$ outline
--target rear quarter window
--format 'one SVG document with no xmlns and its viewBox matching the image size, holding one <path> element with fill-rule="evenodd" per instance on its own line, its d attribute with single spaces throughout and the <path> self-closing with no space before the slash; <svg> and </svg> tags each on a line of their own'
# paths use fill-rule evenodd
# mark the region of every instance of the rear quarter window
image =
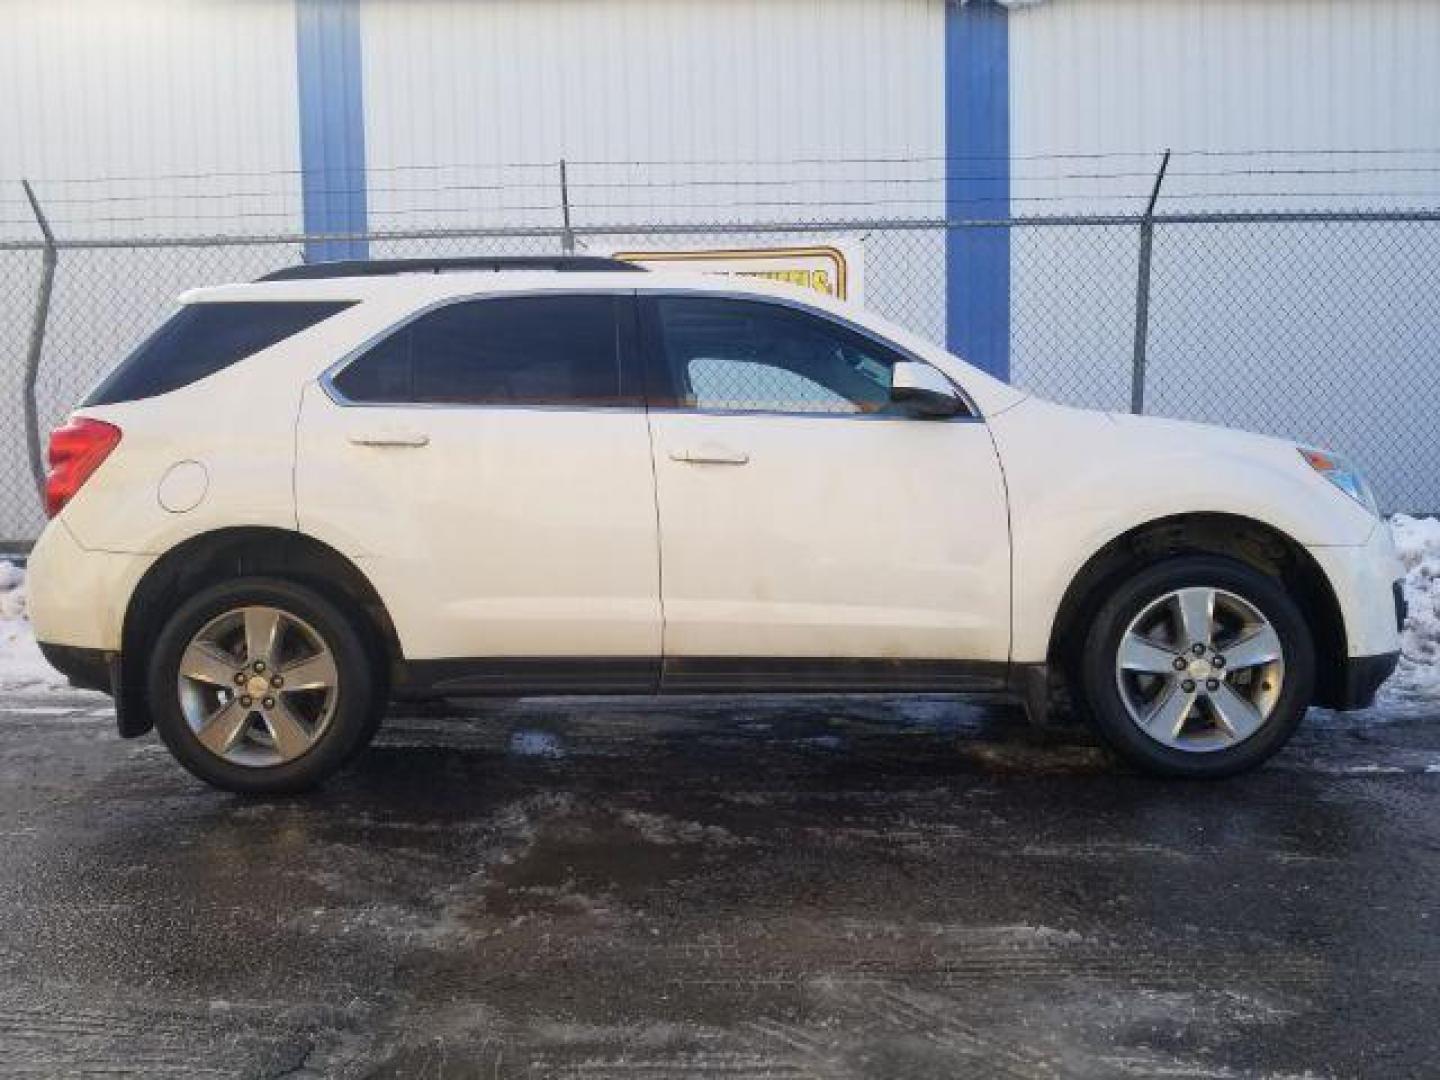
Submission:
<svg viewBox="0 0 1440 1080">
<path fill-rule="evenodd" d="M 155 397 L 203 379 L 311 327 L 353 305 L 349 302 L 269 301 L 203 302 L 184 306 L 122 362 L 85 400 L 84 406 L 100 406 Z"/>
</svg>

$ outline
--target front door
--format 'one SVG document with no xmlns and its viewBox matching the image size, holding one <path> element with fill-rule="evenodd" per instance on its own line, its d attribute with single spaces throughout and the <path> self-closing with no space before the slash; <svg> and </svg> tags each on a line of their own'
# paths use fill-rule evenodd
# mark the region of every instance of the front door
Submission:
<svg viewBox="0 0 1440 1080">
<path fill-rule="evenodd" d="M 812 310 L 764 300 L 676 295 L 644 297 L 641 306 L 649 367 L 652 436 L 660 525 L 667 687 L 729 679 L 757 687 L 814 684 L 818 688 L 868 684 L 878 675 L 887 684 L 957 685 L 965 671 L 1002 670 L 1009 653 L 1009 543 L 1005 495 L 997 456 L 984 422 L 977 416 L 922 420 L 890 404 L 890 374 L 901 354 L 866 334 Z"/>
</svg>

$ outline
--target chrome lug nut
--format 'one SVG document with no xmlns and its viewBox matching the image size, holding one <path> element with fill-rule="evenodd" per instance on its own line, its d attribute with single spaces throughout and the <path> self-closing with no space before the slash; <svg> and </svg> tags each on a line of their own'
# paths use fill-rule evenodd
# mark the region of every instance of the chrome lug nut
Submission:
<svg viewBox="0 0 1440 1080">
<path fill-rule="evenodd" d="M 246 680 L 246 676 L 244 672 L 237 672 L 234 677 L 234 682 L 238 685 L 243 685 Z"/>
<path fill-rule="evenodd" d="M 272 709 L 275 705 L 275 699 L 272 697 L 265 697 L 262 703 L 264 709 Z"/>
<path fill-rule="evenodd" d="M 250 708 L 253 704 L 253 699 L 248 695 L 242 695 L 240 698 L 240 702 L 242 707 Z"/>
<path fill-rule="evenodd" d="M 1209 679 L 1206 683 L 1206 687 L 1207 691 L 1213 692 L 1218 690 L 1220 686 L 1219 680 L 1214 679 Z"/>
<path fill-rule="evenodd" d="M 1206 646 L 1202 643 L 1197 643 L 1192 646 L 1191 651 L 1196 657 L 1203 655 L 1206 650 Z"/>
<path fill-rule="evenodd" d="M 1182 682 L 1182 690 L 1187 693 L 1193 693 L 1196 689 L 1195 681 L 1187 679 Z"/>
<path fill-rule="evenodd" d="M 1173 666 L 1175 670 L 1180 671 L 1184 670 L 1187 666 L 1187 662 L 1183 657 L 1177 656 L 1173 662 Z M 241 681 L 239 677 L 237 677 L 237 681 Z"/>
<path fill-rule="evenodd" d="M 255 672 L 262 672 L 266 670 L 266 665 L 264 660 L 256 660 L 253 665 Z"/>
<path fill-rule="evenodd" d="M 1225 658 L 1221 655 L 1217 654 L 1211 658 L 1212 666 L 1216 668 L 1223 668 L 1225 665 Z"/>
<path fill-rule="evenodd" d="M 282 677 L 278 675 L 272 676 L 271 683 L 272 687 L 279 688 L 283 685 L 284 681 Z"/>
</svg>

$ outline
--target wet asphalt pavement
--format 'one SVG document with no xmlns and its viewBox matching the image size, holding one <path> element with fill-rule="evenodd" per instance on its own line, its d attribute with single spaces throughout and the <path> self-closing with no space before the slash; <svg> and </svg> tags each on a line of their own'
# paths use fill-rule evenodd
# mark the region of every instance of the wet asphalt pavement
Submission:
<svg viewBox="0 0 1440 1080">
<path fill-rule="evenodd" d="M 1263 772 L 1221 784 L 1158 782 L 1125 773 L 1079 734 L 1037 735 L 1016 712 L 931 698 L 686 701 L 535 701 L 399 709 L 374 748 L 318 796 L 265 803 L 214 793 L 178 770 L 155 739 L 119 742 L 103 697 L 6 692 L 0 699 L 0 1075 L 131 1073 L 151 1075 L 656 1078 L 1437 1076 L 1440 1065 L 1440 714 L 1423 710 L 1377 719 L 1312 715 L 1297 744 Z"/>
</svg>

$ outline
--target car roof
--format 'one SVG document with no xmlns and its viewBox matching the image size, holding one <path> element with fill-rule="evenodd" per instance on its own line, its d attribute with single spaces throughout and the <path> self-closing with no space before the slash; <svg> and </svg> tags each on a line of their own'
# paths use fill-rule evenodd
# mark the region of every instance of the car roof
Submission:
<svg viewBox="0 0 1440 1080">
<path fill-rule="evenodd" d="M 457 271 L 441 273 L 420 272 L 375 276 L 308 278 L 228 284 L 190 290 L 180 296 L 181 303 L 274 300 L 333 300 L 412 299 L 418 302 L 431 302 L 451 297 L 537 292 L 644 291 L 683 290 L 779 296 L 808 300 L 819 296 L 811 290 L 759 278 L 665 270 L 643 274 L 625 271 L 567 272 L 521 270 L 517 271 Z"/>
</svg>

